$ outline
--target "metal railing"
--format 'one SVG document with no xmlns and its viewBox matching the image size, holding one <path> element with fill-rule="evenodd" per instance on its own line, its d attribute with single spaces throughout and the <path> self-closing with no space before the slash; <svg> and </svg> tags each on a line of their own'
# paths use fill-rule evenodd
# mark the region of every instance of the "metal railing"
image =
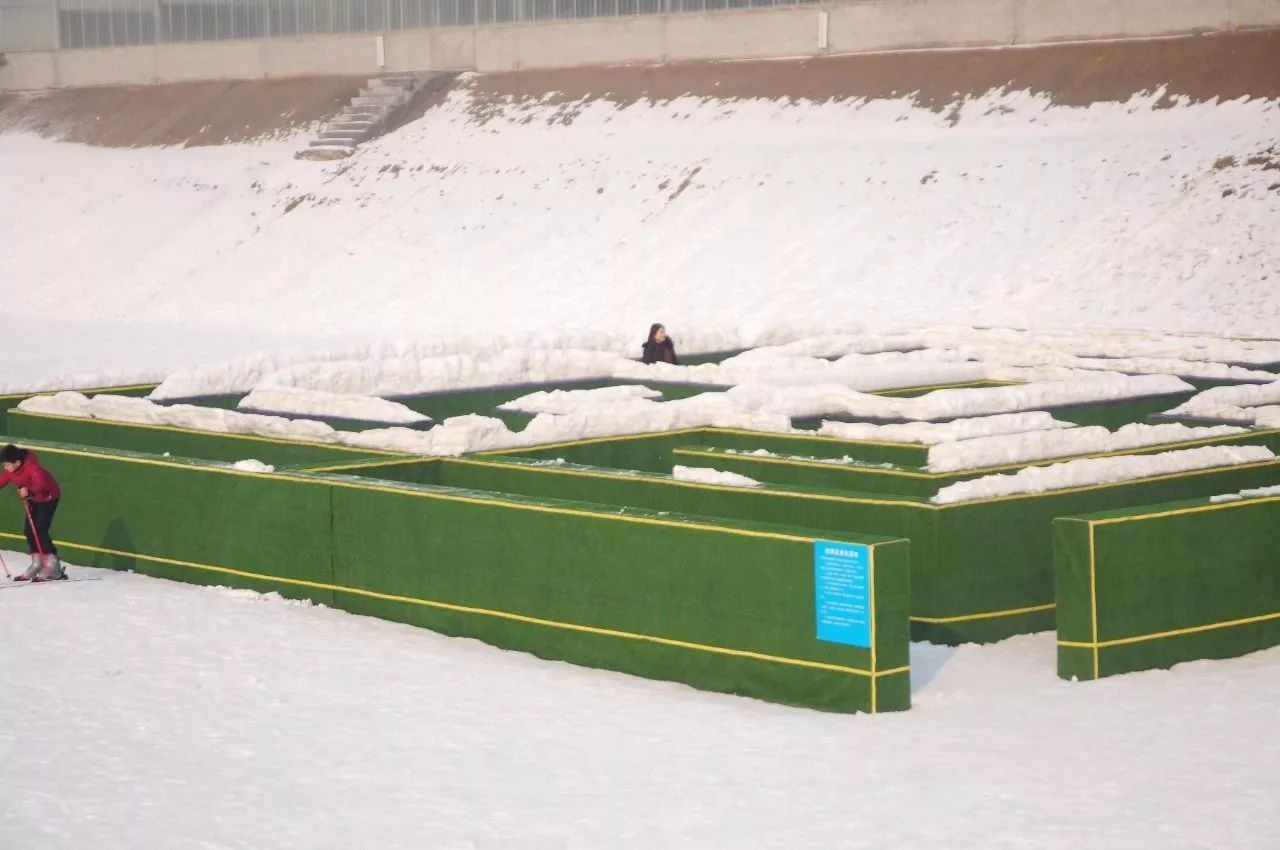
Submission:
<svg viewBox="0 0 1280 850">
<path fill-rule="evenodd" d="M 610 17 L 801 5 L 819 0 L 0 0 L 0 52 L 131 46 L 165 43 L 390 31 L 408 29 Z"/>
</svg>

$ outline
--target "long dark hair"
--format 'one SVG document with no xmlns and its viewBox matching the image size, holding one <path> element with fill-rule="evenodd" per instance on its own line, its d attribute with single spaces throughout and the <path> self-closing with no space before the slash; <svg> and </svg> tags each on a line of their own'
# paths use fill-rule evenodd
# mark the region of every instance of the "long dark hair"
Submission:
<svg viewBox="0 0 1280 850">
<path fill-rule="evenodd" d="M 664 325 L 661 323 L 655 323 L 651 325 L 649 333 L 647 343 L 653 343 L 655 335 L 659 329 L 664 329 Z"/>
</svg>

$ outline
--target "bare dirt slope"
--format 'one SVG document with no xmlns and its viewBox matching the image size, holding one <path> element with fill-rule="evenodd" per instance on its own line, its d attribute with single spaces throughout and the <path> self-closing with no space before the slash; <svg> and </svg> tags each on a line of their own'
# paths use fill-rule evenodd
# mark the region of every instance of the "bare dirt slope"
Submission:
<svg viewBox="0 0 1280 850">
<path fill-rule="evenodd" d="M 940 110 L 966 97 L 997 89 L 1041 91 L 1063 106 L 1122 100 L 1136 93 L 1165 87 L 1168 96 L 1197 100 L 1280 97 L 1280 29 L 1174 38 L 993 49 L 916 51 L 807 59 L 706 62 L 511 72 L 463 77 L 471 91 L 474 115 L 481 119 L 509 100 L 533 99 L 568 105 L 559 120 L 571 121 L 574 103 L 599 98 L 623 104 L 643 100 L 663 101 L 684 95 L 722 99 L 763 98 L 823 101 L 913 95 L 919 104 Z M 109 87 L 52 92 L 34 97 L 0 96 L 0 129 L 24 129 L 67 140 L 105 146 L 203 145 L 242 141 L 290 131 L 333 115 L 363 83 L 359 77 L 322 77 L 272 81 L 203 83 L 152 87 Z M 421 115 L 447 97 L 447 88 L 424 99 L 399 125 Z"/>
<path fill-rule="evenodd" d="M 23 129 L 70 141 L 110 147 L 164 145 L 208 145 L 244 141 L 290 131 L 324 119 L 336 113 L 364 83 L 364 77 L 319 77 L 267 81 L 215 82 L 152 86 L 108 87 L 62 90 L 31 96 L 12 95 L 0 100 L 0 129 Z"/>
<path fill-rule="evenodd" d="M 646 67 L 636 66 L 515 72 L 485 75 L 475 82 L 475 96 L 541 98 L 553 92 L 552 101 L 571 102 L 598 97 L 622 103 L 643 99 L 661 101 L 687 94 L 725 99 L 750 97 L 817 100 L 890 97 L 914 93 L 918 103 L 936 108 L 995 89 L 1024 90 L 1048 93 L 1056 104 L 1077 105 L 1126 99 L 1134 93 L 1165 87 L 1171 96 L 1182 95 L 1195 100 L 1280 97 L 1280 29 L 1217 35 L 976 50 L 925 50 L 809 59 L 682 63 Z"/>
</svg>

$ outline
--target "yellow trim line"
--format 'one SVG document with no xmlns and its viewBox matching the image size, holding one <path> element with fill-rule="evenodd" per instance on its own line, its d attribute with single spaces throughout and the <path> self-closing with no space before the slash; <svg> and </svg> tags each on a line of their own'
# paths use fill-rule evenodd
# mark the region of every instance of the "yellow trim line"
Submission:
<svg viewBox="0 0 1280 850">
<path fill-rule="evenodd" d="M 1052 610 L 1056 609 L 1056 604 L 1051 603 L 1041 605 L 968 615 L 962 615 L 938 618 L 915 616 L 910 617 L 912 622 L 919 622 L 933 624 L 945 624 L 1013 616 Z"/>
<path fill-rule="evenodd" d="M 475 457 L 447 457 L 438 459 L 443 463 L 449 463 L 525 471 L 599 478 L 615 481 L 636 481 L 688 488 L 737 493 L 749 492 L 775 496 L 845 503 L 904 506 L 937 511 L 940 507 L 924 502 L 911 502 L 888 499 L 862 498 L 821 493 L 806 493 L 782 489 L 758 488 L 747 489 L 735 486 L 707 484 L 680 480 L 664 475 L 637 475 L 627 470 L 597 471 L 551 466 L 540 466 L 530 462 L 486 460 Z M 593 469 L 607 469 L 600 466 Z"/>
<path fill-rule="evenodd" d="M 771 463 L 801 467 L 831 469 L 868 475 L 898 476 L 928 480 L 974 477 L 1010 470 L 1053 465 L 1074 460 L 1103 458 L 1127 455 L 1141 455 L 1213 445 L 1241 438 L 1252 439 L 1280 434 L 1280 428 L 1199 439 L 1150 445 L 1089 454 L 1065 455 L 987 467 L 977 467 L 941 472 L 929 472 L 900 468 L 887 469 L 872 462 L 846 463 L 834 458 L 829 463 L 817 458 L 772 457 L 732 452 L 717 447 L 675 448 L 672 454 L 737 461 Z"/>
<path fill-rule="evenodd" d="M 869 628 L 870 638 L 869 643 L 871 674 L 870 688 L 871 694 L 871 714 L 875 715 L 878 711 L 876 632 L 875 577 L 875 547 L 868 547 L 868 598 L 870 602 L 868 609 Z"/>
<path fill-rule="evenodd" d="M 1280 619 L 1280 612 L 1269 614 L 1155 633 L 1124 638 L 1092 642 L 1083 642 L 1059 640 L 1057 645 L 1075 648 L 1092 648 L 1096 654 L 1098 650 L 1108 648 L 1185 635 L 1270 621 Z"/>
<path fill-rule="evenodd" d="M 385 450 L 355 447 L 337 443 L 323 443 L 308 441 L 283 439 L 264 436 L 185 428 L 174 426 L 50 414 L 23 410 L 15 408 L 7 412 L 11 416 L 16 415 L 117 427 L 164 431 L 205 437 L 247 440 L 282 445 L 321 448 L 357 454 L 385 456 L 396 455 L 412 460 L 417 456 Z"/>
<path fill-rule="evenodd" d="M 265 478 L 281 482 L 327 486 L 348 489 L 391 493 L 398 495 L 545 513 L 549 513 L 652 525 L 802 543 L 812 543 L 822 538 L 775 532 L 770 532 L 701 523 L 676 521 L 604 511 L 598 512 L 548 506 L 522 502 L 480 498 L 421 490 L 407 484 L 403 487 L 391 487 L 328 478 L 282 473 L 260 473 L 238 470 L 228 466 L 176 463 L 159 459 L 129 457 L 124 455 L 103 454 L 46 446 L 40 450 L 45 454 L 77 456 L 167 468 L 188 470 L 192 469 L 226 475 Z M 906 539 L 894 538 L 869 545 L 874 546 Z"/>
<path fill-rule="evenodd" d="M 1147 520 L 1152 520 L 1166 517 L 1211 511 L 1252 506 L 1280 501 L 1280 496 L 1268 496 L 1266 497 L 1245 497 L 1229 501 L 1159 512 L 1093 520 L 1085 520 L 1092 525 L 1109 525 Z"/>
<path fill-rule="evenodd" d="M 141 384 L 86 388 L 81 389 L 75 388 L 51 389 L 12 393 L 0 395 L 0 400 L 25 399 L 40 396 L 54 395 L 60 392 L 76 392 L 87 395 L 130 390 L 155 389 L 160 385 L 154 382 Z"/>
<path fill-rule="evenodd" d="M 60 545 L 68 548 L 120 557 L 132 558 L 254 580 L 272 582 L 415 605 L 460 613 L 480 615 L 530 624 L 598 635 L 634 640 L 662 645 L 803 667 L 875 678 L 909 672 L 909 666 L 874 672 L 857 668 L 685 641 L 630 632 L 556 621 L 510 612 L 385 593 L 333 584 L 281 577 L 192 562 L 73 543 L 64 542 Z M 0 533 L 7 537 L 18 537 L 7 533 Z"/>
</svg>

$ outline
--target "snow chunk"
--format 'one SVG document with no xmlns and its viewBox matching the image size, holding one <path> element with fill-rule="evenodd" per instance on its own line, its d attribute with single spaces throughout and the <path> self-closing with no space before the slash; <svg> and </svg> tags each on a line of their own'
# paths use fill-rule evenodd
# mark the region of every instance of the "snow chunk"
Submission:
<svg viewBox="0 0 1280 850">
<path fill-rule="evenodd" d="M 942 420 L 1035 410 L 1047 407 L 1114 401 L 1183 392 L 1193 389 L 1192 385 L 1174 376 L 1150 375 L 1086 380 L 1052 381 L 1015 386 L 937 390 L 915 398 L 894 398 L 869 395 L 834 385 L 781 387 L 758 384 L 745 384 L 728 390 L 729 397 L 746 409 L 804 418 L 840 413 L 872 419 Z"/>
<path fill-rule="evenodd" d="M 1210 497 L 1210 502 L 1215 503 L 1231 501 L 1236 501 L 1249 498 L 1254 498 L 1274 496 L 1280 496 L 1280 485 L 1274 485 L 1274 486 L 1246 489 L 1230 494 L 1223 494 Z"/>
<path fill-rule="evenodd" d="M 236 411 L 183 405 L 163 406 L 148 399 L 97 394 L 90 399 L 79 393 L 68 392 L 49 397 L 34 397 L 19 404 L 18 409 L 41 413 L 99 419 L 105 421 L 177 427 L 221 433 L 245 434 L 290 440 L 317 442 L 338 442 L 338 432 L 322 422 L 302 419 L 294 420 L 279 417 L 240 413 Z"/>
<path fill-rule="evenodd" d="M 540 391 L 525 395 L 501 405 L 498 410 L 506 412 L 562 414 L 599 405 L 608 405 L 633 401 L 660 401 L 663 397 L 661 392 L 637 385 L 625 385 L 586 390 L 567 390 Z"/>
<path fill-rule="evenodd" d="M 1244 433 L 1247 429 L 1231 426 L 1191 427 L 1181 424 L 1128 424 L 1113 432 L 1101 426 L 1082 427 L 1063 431 L 1036 431 L 1017 434 L 983 437 L 935 445 L 929 449 L 927 467 L 931 472 L 950 472 L 1076 455 L 1093 454 Z"/>
<path fill-rule="evenodd" d="M 1080 459 L 1041 467 L 1028 467 L 1013 474 L 991 475 L 950 485 L 941 489 L 931 500 L 935 504 L 947 504 L 993 498 L 1009 495 L 1045 492 L 1099 484 L 1120 482 L 1185 471 L 1230 466 L 1272 460 L 1276 458 L 1269 448 L 1258 446 L 1214 446 L 1141 456 L 1127 455 L 1113 457 Z"/>
<path fill-rule="evenodd" d="M 33 413 L 84 418 L 89 417 L 88 404 L 89 398 L 80 392 L 72 391 L 63 391 L 53 395 L 35 396 L 24 400 L 17 405 L 17 409 Z"/>
<path fill-rule="evenodd" d="M 777 386 L 793 386 L 823 384 L 837 385 L 844 389 L 863 392 L 978 381 L 985 379 L 985 367 L 978 363 L 939 361 L 897 353 L 890 355 L 849 355 L 834 362 L 819 358 L 783 356 L 770 349 L 743 353 L 722 363 L 685 366 L 658 363 L 645 365 L 631 361 L 621 361 L 613 373 L 613 377 L 672 383 L 699 384 L 728 387 L 749 383 Z"/>
<path fill-rule="evenodd" d="M 289 388 L 255 389 L 238 403 L 239 409 L 254 409 L 286 414 L 328 417 L 403 425 L 424 425 L 431 422 L 430 418 L 400 403 L 367 395 L 329 393 L 324 391 Z"/>
<path fill-rule="evenodd" d="M 677 480 L 736 487 L 756 487 L 763 486 L 762 482 L 736 473 L 709 468 L 674 465 L 673 470 L 673 477 Z"/>
<path fill-rule="evenodd" d="M 958 419 L 941 423 L 919 422 L 898 424 L 851 423 L 824 421 L 816 432 L 820 435 L 861 441 L 907 443 L 931 445 L 992 435 L 1075 428 L 1075 424 L 1054 419 L 1050 413 L 1043 411 L 1028 412 Z"/>
<path fill-rule="evenodd" d="M 1263 384 L 1214 387 L 1199 393 L 1184 403 L 1166 412 L 1171 415 L 1186 415 L 1200 418 L 1253 420 L 1256 415 L 1240 409 L 1280 405 L 1280 379 Z"/>
<path fill-rule="evenodd" d="M 231 467 L 240 471 L 265 474 L 274 472 L 276 467 L 262 462 L 255 459 L 246 459 L 235 462 Z"/>
</svg>

